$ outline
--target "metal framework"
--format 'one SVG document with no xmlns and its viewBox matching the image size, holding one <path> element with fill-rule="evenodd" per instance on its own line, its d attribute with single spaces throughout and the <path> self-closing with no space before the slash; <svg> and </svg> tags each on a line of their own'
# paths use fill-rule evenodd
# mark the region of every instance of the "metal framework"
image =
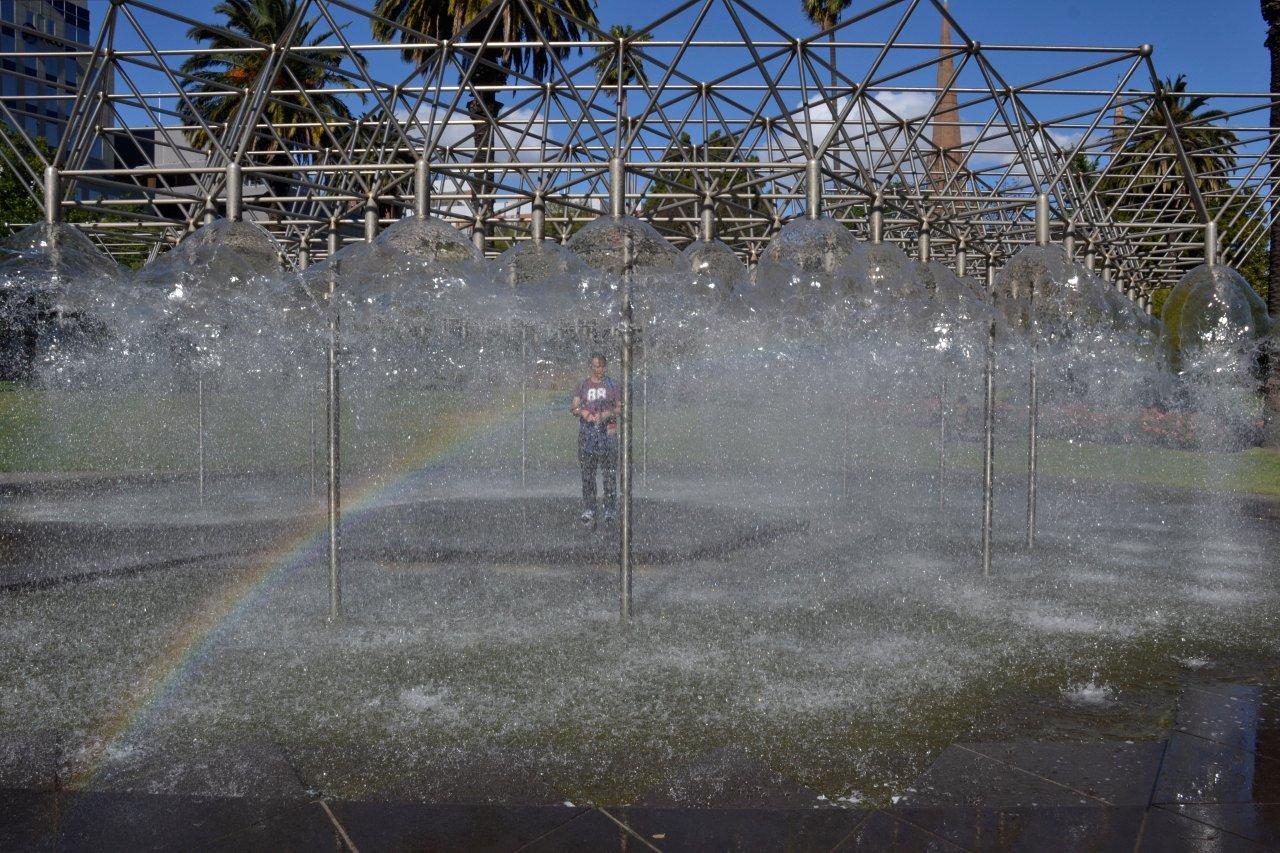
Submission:
<svg viewBox="0 0 1280 853">
<path fill-rule="evenodd" d="M 497 0 L 449 41 L 402 29 L 396 44 L 373 42 L 369 2 L 304 0 L 277 44 L 221 33 L 260 69 L 237 86 L 182 68 L 212 49 L 195 43 L 157 45 L 150 34 L 207 24 L 141 0 L 113 0 L 105 9 L 93 48 L 58 54 L 89 61 L 81 88 L 41 98 L 70 102 L 70 117 L 60 145 L 47 161 L 33 146 L 0 145 L 0 157 L 42 189 L 49 219 L 75 208 L 91 211 L 99 221 L 81 226 L 111 252 L 160 251 L 215 215 L 242 213 L 275 233 L 290 260 L 321 258 L 337 242 L 362 238 L 368 228 L 424 209 L 471 232 L 490 255 L 528 237 L 564 238 L 580 220 L 611 211 L 610 162 L 625 165 L 624 212 L 646 218 L 678 245 L 714 234 L 751 263 L 785 221 L 802 216 L 836 217 L 862 239 L 891 241 L 963 270 L 967 258 L 1002 259 L 1037 240 L 1036 197 L 1048 196 L 1050 237 L 1135 297 L 1170 283 L 1207 258 L 1236 266 L 1266 243 L 1278 158 L 1270 116 L 1273 94 L 1170 92 L 1149 47 L 1058 47 L 980 44 L 940 0 L 888 0 L 852 13 L 834 28 L 796 37 L 747 0 L 686 0 L 622 40 L 580 21 L 583 41 L 554 41 L 539 23 L 556 4 L 541 0 Z M 299 44 L 293 33 L 312 18 L 333 34 L 320 44 Z M 503 16 L 528 21 L 529 42 L 500 41 Z M 548 72 L 538 77 L 502 57 L 541 54 Z M 12 126 L 14 102 L 30 96 L 0 96 L 0 113 Z M 345 103 L 353 117 L 338 117 L 325 103 Z M 1204 96 L 1205 108 L 1191 113 L 1186 101 Z M 87 169 L 91 153 L 113 165 Z M 420 53 L 416 64 L 400 58 L 406 47 Z M 26 165 L 30 158 L 46 167 L 44 177 Z"/>
</svg>

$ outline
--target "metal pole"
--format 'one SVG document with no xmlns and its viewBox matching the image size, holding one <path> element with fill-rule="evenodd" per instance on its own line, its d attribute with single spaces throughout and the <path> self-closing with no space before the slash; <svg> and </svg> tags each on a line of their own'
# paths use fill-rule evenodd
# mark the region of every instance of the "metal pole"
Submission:
<svg viewBox="0 0 1280 853">
<path fill-rule="evenodd" d="M 226 218 L 231 221 L 239 221 L 242 217 L 242 204 L 243 176 L 242 167 L 236 163 L 231 163 L 226 168 Z"/>
<path fill-rule="evenodd" d="M 920 263 L 927 264 L 930 262 L 931 254 L 931 225 L 930 221 L 927 217 L 921 220 L 918 240 L 919 258 Z"/>
<path fill-rule="evenodd" d="M 806 214 L 808 219 L 817 220 L 822 214 L 822 178 L 819 159 L 809 158 L 806 162 Z"/>
<path fill-rule="evenodd" d="M 528 409 L 527 404 L 527 328 L 522 325 L 521 330 L 521 437 L 520 441 L 521 449 L 521 488 L 527 488 L 528 457 L 527 452 L 528 425 L 527 420 Z"/>
<path fill-rule="evenodd" d="M 1037 503 L 1038 428 L 1038 325 L 1036 321 L 1035 285 L 1034 280 L 1030 286 L 1028 296 L 1029 305 L 1030 345 L 1028 376 L 1029 405 L 1028 410 L 1028 452 L 1026 530 L 1026 546 L 1029 551 L 1035 546 Z M 1036 200 L 1036 241 L 1038 246 L 1047 246 L 1049 241 L 1049 202 L 1047 193 L 1038 193 Z"/>
<path fill-rule="evenodd" d="M 984 361 L 984 401 L 983 486 L 983 511 L 981 545 L 984 577 L 990 577 L 992 561 L 993 487 L 994 431 L 994 354 L 996 325 L 994 317 L 989 322 Z M 995 280 L 995 255 L 989 255 L 986 269 L 988 293 L 993 295 Z"/>
<path fill-rule="evenodd" d="M 620 219 L 625 213 L 625 165 L 622 158 L 615 156 L 609 160 L 610 213 L 613 219 Z"/>
<path fill-rule="evenodd" d="M 939 447 L 938 480 L 937 488 L 938 492 L 938 506 L 940 511 L 945 508 L 946 448 L 947 432 L 947 378 L 944 365 L 941 379 L 939 403 L 940 407 L 939 418 Z"/>
<path fill-rule="evenodd" d="M 57 167 L 50 165 L 44 169 L 44 209 L 45 223 L 49 225 L 56 225 L 62 221 L 61 202 L 61 176 Z"/>
<path fill-rule="evenodd" d="M 955 262 L 957 275 L 961 277 L 965 276 L 967 272 L 967 242 L 965 238 L 961 237 L 957 243 Z"/>
<path fill-rule="evenodd" d="M 329 620 L 338 618 L 341 607 L 340 544 L 341 501 L 340 480 L 340 376 L 338 352 L 339 344 L 339 318 L 335 296 L 336 281 L 335 272 L 331 266 L 328 283 L 329 329 L 326 378 L 326 408 L 328 467 L 327 501 L 329 592 Z M 337 221 L 331 219 L 328 243 L 330 258 L 338 251 Z"/>
<path fill-rule="evenodd" d="M 1076 228 L 1074 220 L 1068 222 L 1064 237 L 1063 246 L 1069 260 L 1074 261 L 1076 244 Z"/>
<path fill-rule="evenodd" d="M 414 206 L 416 218 L 426 220 L 429 216 L 429 191 L 430 187 L 428 165 L 425 158 L 421 158 L 415 161 Z"/>
<path fill-rule="evenodd" d="M 633 522 L 632 501 L 632 365 L 634 341 L 633 337 L 631 292 L 634 257 L 632 238 L 629 232 L 624 239 L 624 269 L 622 287 L 622 344 L 621 363 L 622 377 L 621 400 L 621 463 L 620 467 L 621 519 L 619 550 L 620 580 L 620 617 L 623 622 L 630 620 L 632 608 L 632 529 Z"/>
<path fill-rule="evenodd" d="M 1036 245 L 1043 247 L 1048 245 L 1050 241 L 1050 216 L 1049 197 L 1047 193 L 1042 192 L 1037 194 L 1035 214 L 1036 234 Z"/>
<path fill-rule="evenodd" d="M 879 245 L 883 243 L 884 231 L 883 206 L 883 196 L 877 192 L 871 203 L 869 228 L 870 234 L 870 240 L 873 245 Z"/>
<path fill-rule="evenodd" d="M 1209 266 L 1217 266 L 1217 223 L 1211 220 L 1204 224 L 1204 265 Z"/>
<path fill-rule="evenodd" d="M 716 238 L 713 201 L 709 192 L 703 195 L 701 211 L 701 232 L 700 239 L 706 242 L 713 242 Z"/>
<path fill-rule="evenodd" d="M 645 336 L 640 346 L 642 390 L 641 399 L 642 418 L 641 477 L 642 487 L 647 489 L 647 481 L 648 411 L 648 377 L 649 367 L 648 350 L 652 342 L 652 337 L 651 333 Z"/>
<path fill-rule="evenodd" d="M 205 448 L 204 444 L 205 428 L 205 418 L 203 373 L 197 375 L 197 445 L 198 467 L 198 505 L 203 508 L 205 500 Z"/>
<path fill-rule="evenodd" d="M 532 203 L 531 226 L 531 233 L 532 241 L 536 244 L 540 244 L 545 238 L 545 198 L 541 192 L 537 192 L 534 197 Z"/>
<path fill-rule="evenodd" d="M 364 216 L 364 221 L 365 239 L 366 243 L 372 243 L 377 236 L 379 224 L 379 213 L 377 203 L 373 198 L 369 198 L 366 204 Z"/>
</svg>

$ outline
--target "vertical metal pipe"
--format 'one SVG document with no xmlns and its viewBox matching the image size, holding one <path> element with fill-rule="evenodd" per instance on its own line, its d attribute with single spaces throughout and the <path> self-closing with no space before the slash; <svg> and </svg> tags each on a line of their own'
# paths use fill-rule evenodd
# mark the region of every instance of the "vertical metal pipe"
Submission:
<svg viewBox="0 0 1280 853">
<path fill-rule="evenodd" d="M 365 242 L 372 243 L 377 236 L 379 225 L 379 212 L 377 204 L 373 198 L 369 198 L 366 204 L 364 216 L 364 232 Z"/>
<path fill-rule="evenodd" d="M 983 415 L 984 419 L 982 519 L 981 544 L 984 577 L 990 577 L 992 564 L 993 487 L 994 435 L 994 358 L 996 323 L 993 316 L 988 323 L 988 331 L 985 350 L 983 379 L 984 391 Z M 986 270 L 988 295 L 994 294 L 995 274 L 995 255 L 989 255 Z"/>
<path fill-rule="evenodd" d="M 414 193 L 414 208 L 416 218 L 422 220 L 429 218 L 430 191 L 430 179 L 427 160 L 423 157 L 415 160 Z"/>
<path fill-rule="evenodd" d="M 521 452 L 521 488 L 527 488 L 528 457 L 527 384 L 527 327 L 521 325 L 521 436 L 520 440 Z"/>
<path fill-rule="evenodd" d="M 920 263 L 925 264 L 929 264 L 931 257 L 931 222 L 927 216 L 921 221 L 918 239 L 919 259 Z"/>
<path fill-rule="evenodd" d="M 967 240 L 962 236 L 957 243 L 955 261 L 957 276 L 964 277 L 967 273 Z"/>
<path fill-rule="evenodd" d="M 641 343 L 641 380 L 642 384 L 641 393 L 641 430 L 642 434 L 641 453 L 641 483 L 643 488 L 647 489 L 647 458 L 648 436 L 648 384 L 649 364 L 648 351 L 652 341 L 651 333 L 645 336 Z"/>
<path fill-rule="evenodd" d="M 197 474 L 198 480 L 198 505 L 203 508 L 205 500 L 205 472 L 206 468 L 205 453 L 205 413 L 203 376 L 201 372 L 197 377 L 197 446 L 198 468 Z"/>
<path fill-rule="evenodd" d="M 1038 330 L 1035 285 L 1034 281 L 1030 284 L 1028 295 L 1030 346 L 1028 373 L 1028 455 L 1027 478 L 1026 546 L 1029 550 L 1035 547 L 1037 517 L 1038 485 L 1037 478 L 1038 456 Z M 1036 196 L 1036 245 L 1043 247 L 1048 245 L 1050 236 L 1049 198 L 1047 193 L 1041 192 Z"/>
<path fill-rule="evenodd" d="M 632 485 L 632 365 L 634 341 L 632 323 L 632 279 L 634 252 L 630 233 L 624 238 L 624 270 L 622 288 L 622 344 L 621 361 L 622 383 L 621 394 L 620 477 L 621 507 L 619 553 L 620 581 L 620 619 L 625 622 L 630 619 L 632 610 L 632 534 L 633 530 Z"/>
<path fill-rule="evenodd" d="M 946 460 L 947 424 L 947 378 L 944 365 L 940 384 L 939 409 L 939 448 L 937 493 L 939 512 L 945 508 Z M 938 521 L 941 523 L 941 516 Z"/>
<path fill-rule="evenodd" d="M 1091 239 L 1086 244 L 1085 265 L 1087 270 L 1091 272 L 1095 271 L 1096 267 L 1096 255 L 1094 245 Z"/>
<path fill-rule="evenodd" d="M 329 327 L 326 380 L 327 474 L 327 538 L 329 586 L 329 620 L 337 619 L 341 607 L 340 546 L 341 501 L 340 482 L 340 385 L 339 354 L 339 315 L 335 296 L 336 280 L 335 270 L 331 267 L 329 271 L 328 289 Z M 328 246 L 331 258 L 338 250 L 337 221 L 331 219 Z"/>
<path fill-rule="evenodd" d="M 315 404 L 313 399 L 309 408 L 309 495 L 313 500 L 316 496 L 317 476 L 317 430 Z"/>
<path fill-rule="evenodd" d="M 1049 196 L 1046 192 L 1037 193 L 1035 211 L 1036 245 L 1043 247 L 1048 245 L 1050 241 L 1050 215 Z"/>
<path fill-rule="evenodd" d="M 226 168 L 226 218 L 231 221 L 238 221 L 242 218 L 243 178 L 242 167 L 236 163 L 231 163 Z"/>
<path fill-rule="evenodd" d="M 701 210 L 701 232 L 700 236 L 701 240 L 708 242 L 714 241 L 716 237 L 713 200 L 709 192 L 703 195 Z"/>
<path fill-rule="evenodd" d="M 45 167 L 43 178 L 43 198 L 45 223 L 51 225 L 59 224 L 62 220 L 61 201 L 61 178 L 59 169 L 52 165 Z"/>
<path fill-rule="evenodd" d="M 870 240 L 873 245 L 882 245 L 884 238 L 883 197 L 878 191 L 873 198 L 871 203 L 869 223 Z"/>
<path fill-rule="evenodd" d="M 1068 223 L 1064 236 L 1063 246 L 1069 260 L 1074 260 L 1076 247 L 1076 229 L 1074 219 Z"/>
<path fill-rule="evenodd" d="M 806 162 L 805 176 L 806 186 L 806 212 L 807 218 L 814 220 L 819 218 L 822 214 L 822 176 L 819 159 L 809 158 Z"/>
<path fill-rule="evenodd" d="M 541 243 L 545 238 L 545 215 L 546 209 L 545 198 L 541 192 L 535 194 L 532 202 L 531 223 L 531 233 L 532 241 L 536 244 Z"/>
<path fill-rule="evenodd" d="M 609 176 L 610 208 L 611 217 L 616 220 L 622 217 L 625 212 L 625 166 L 624 161 L 621 157 L 615 156 L 609 160 Z"/>
<path fill-rule="evenodd" d="M 1210 220 L 1204 224 L 1204 261 L 1206 265 L 1212 268 L 1218 264 L 1218 229 L 1216 221 Z"/>
</svg>

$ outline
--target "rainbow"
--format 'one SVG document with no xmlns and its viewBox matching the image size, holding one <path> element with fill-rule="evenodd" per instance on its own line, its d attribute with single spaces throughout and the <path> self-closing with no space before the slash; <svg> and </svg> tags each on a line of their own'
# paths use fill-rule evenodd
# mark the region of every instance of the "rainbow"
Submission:
<svg viewBox="0 0 1280 853">
<path fill-rule="evenodd" d="M 65 782 L 71 790 L 87 788 L 100 775 L 113 751 L 141 725 L 152 709 L 159 708 L 176 695 L 185 675 L 194 670 L 200 659 L 208 653 L 223 627 L 234 623 L 260 599 L 273 582 L 311 563 L 327 546 L 327 518 L 310 519 L 264 555 L 262 559 L 204 603 L 137 679 L 117 711 L 99 726 L 87 745 L 85 767 Z M 439 416 L 399 463 L 394 476 L 367 484 L 344 501 L 343 524 L 355 522 L 389 492 L 423 471 L 453 459 L 472 443 L 490 436 L 520 416 L 520 410 L 506 407 L 463 418 L 455 414 Z"/>
</svg>

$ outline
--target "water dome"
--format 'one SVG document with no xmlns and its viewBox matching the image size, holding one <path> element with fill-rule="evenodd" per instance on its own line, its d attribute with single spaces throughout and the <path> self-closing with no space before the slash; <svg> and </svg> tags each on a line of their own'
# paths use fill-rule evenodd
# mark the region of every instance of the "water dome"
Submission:
<svg viewBox="0 0 1280 853">
<path fill-rule="evenodd" d="M 637 218 L 624 216 L 616 219 L 603 215 L 589 223 L 573 235 L 566 245 L 591 269 L 617 276 L 625 272 L 624 243 L 629 234 L 632 241 L 632 266 L 635 273 L 667 272 L 675 269 L 679 253 L 652 225 Z"/>
<path fill-rule="evenodd" d="M 747 283 L 749 279 L 746 267 L 733 251 L 721 241 L 698 240 L 686 247 L 681 254 L 683 262 L 690 271 L 691 292 L 696 295 L 705 296 L 718 300 L 726 298 L 737 288 Z"/>
<path fill-rule="evenodd" d="M 832 305 L 837 300 L 850 273 L 850 262 L 859 252 L 859 243 L 846 227 L 833 219 L 823 217 L 818 219 L 797 218 L 783 226 L 770 242 L 762 254 L 757 268 L 756 285 L 747 292 L 747 299 L 757 308 L 773 308 L 796 302 L 813 305 Z"/>
<path fill-rule="evenodd" d="M 852 274 L 848 282 L 849 294 L 855 304 L 865 307 L 885 308 L 893 306 L 903 300 L 918 301 L 924 294 L 925 287 L 921 275 L 920 265 L 910 259 L 903 249 L 892 243 L 858 244 L 852 266 Z"/>
<path fill-rule="evenodd" d="M 20 374 L 33 365 L 24 363 L 32 356 L 47 357 L 56 350 L 64 354 L 70 345 L 111 334 L 120 326 L 125 307 L 120 280 L 120 267 L 77 229 L 69 225 L 40 223 L 28 226 L 0 243 L 0 361 L 6 373 Z M 35 352 L 24 352 L 28 333 L 35 332 L 37 342 Z"/>
<path fill-rule="evenodd" d="M 1098 279 L 1073 263 L 1061 246 L 1052 246 L 1026 248 L 1012 258 L 997 276 L 994 291 L 994 301 L 1013 327 L 1026 332 L 1031 325 L 1031 310 L 1034 301 L 1035 323 L 1041 337 L 1065 336 L 1086 332 L 1097 325 L 1110 322 L 1112 309 L 1103 292 L 1104 287 Z"/>
<path fill-rule="evenodd" d="M 468 264 L 477 264 L 483 261 L 483 255 L 464 234 L 448 223 L 434 218 L 409 217 L 400 220 L 379 233 L 373 241 L 376 246 L 392 251 L 391 257 L 403 258 L 407 267 L 433 272 L 442 267 L 452 268 Z"/>
<path fill-rule="evenodd" d="M 1267 333 L 1272 325 L 1263 300 L 1240 273 L 1228 267 L 1202 265 L 1187 273 L 1169 293 L 1162 310 L 1162 318 L 1168 331 L 1172 348 L 1178 356 L 1189 347 L 1210 344 L 1225 344 L 1232 347 L 1243 347 L 1251 345 Z"/>
<path fill-rule="evenodd" d="M 120 270 L 116 262 L 100 250 L 78 229 L 71 225 L 38 223 L 23 228 L 0 243 L 0 274 L 8 275 L 20 270 L 25 273 L 74 278 L 89 276 L 117 276 Z"/>
<path fill-rule="evenodd" d="M 219 219 L 201 227 L 183 239 L 174 247 L 147 264 L 139 277 L 146 282 L 167 285 L 175 281 L 226 282 L 242 281 L 254 276 L 272 276 L 278 274 L 280 249 L 276 240 L 260 226 L 250 222 Z"/>
</svg>

